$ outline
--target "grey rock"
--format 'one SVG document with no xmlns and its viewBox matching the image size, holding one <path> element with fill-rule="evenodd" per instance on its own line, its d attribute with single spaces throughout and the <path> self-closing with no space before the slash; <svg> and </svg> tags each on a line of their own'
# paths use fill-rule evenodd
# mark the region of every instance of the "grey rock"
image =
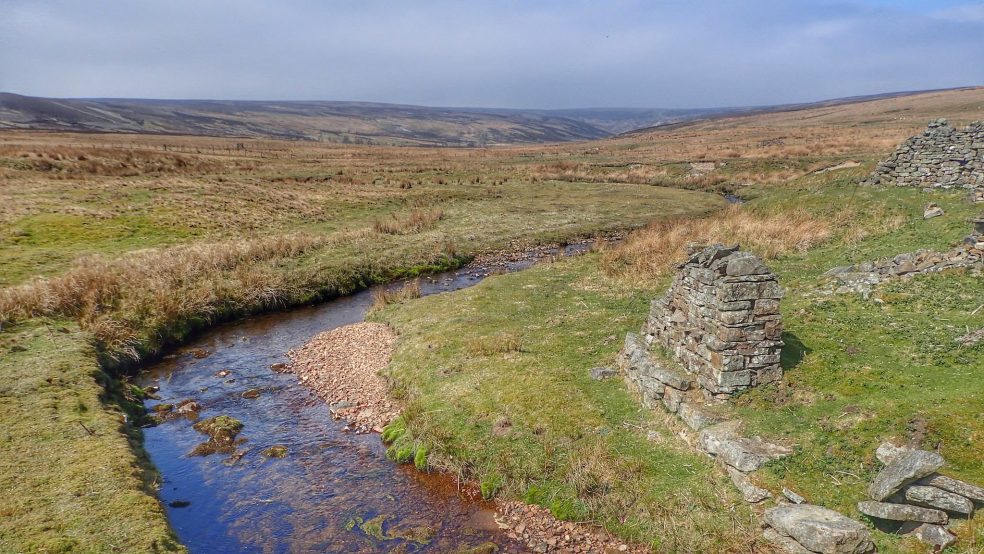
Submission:
<svg viewBox="0 0 984 554">
<path fill-rule="evenodd" d="M 786 499 L 795 504 L 804 504 L 806 501 L 806 499 L 800 495 L 789 489 L 784 487 L 781 492 Z"/>
<path fill-rule="evenodd" d="M 944 210 L 935 204 L 929 204 L 924 210 L 924 219 L 929 219 L 944 215 Z"/>
<path fill-rule="evenodd" d="M 636 365 L 642 374 L 653 378 L 668 386 L 672 387 L 679 390 L 689 390 L 691 381 L 687 375 L 680 371 L 665 367 L 649 358 L 647 354 L 643 354 L 644 358 L 638 361 Z"/>
<path fill-rule="evenodd" d="M 935 474 L 919 480 L 916 484 L 935 487 L 943 490 L 957 494 L 978 503 L 984 503 L 984 488 L 942 475 Z"/>
<path fill-rule="evenodd" d="M 785 504 L 766 510 L 764 514 L 765 522 L 783 536 L 791 538 L 808 551 L 825 554 L 860 554 L 875 551 L 868 529 L 861 523 L 829 509 L 809 504 Z"/>
<path fill-rule="evenodd" d="M 884 442 L 880 444 L 875 453 L 876 457 L 882 464 L 887 465 L 902 453 L 914 450 L 912 449 L 898 446 L 889 442 Z"/>
<path fill-rule="evenodd" d="M 672 387 L 666 387 L 662 399 L 664 405 L 668 411 L 675 413 L 677 412 L 684 399 L 684 393 Z"/>
<path fill-rule="evenodd" d="M 772 528 L 768 528 L 763 531 L 762 535 L 764 539 L 780 548 L 784 552 L 788 554 L 814 554 L 812 551 L 808 550 L 790 537 L 781 534 Z"/>
<path fill-rule="evenodd" d="M 771 492 L 755 485 L 747 475 L 729 466 L 726 469 L 733 483 L 741 493 L 745 502 L 752 503 L 758 503 L 772 497 Z"/>
<path fill-rule="evenodd" d="M 896 521 L 911 521 L 935 524 L 946 524 L 948 520 L 947 514 L 940 510 L 903 504 L 873 501 L 863 501 L 858 503 L 858 510 L 864 514 L 875 518 Z"/>
<path fill-rule="evenodd" d="M 876 477 L 870 486 L 868 491 L 871 498 L 879 501 L 887 498 L 906 485 L 936 472 L 944 463 L 943 457 L 934 452 L 919 450 L 912 450 L 903 453 L 891 460 Z"/>
<path fill-rule="evenodd" d="M 677 414 L 684 423 L 694 431 L 699 431 L 714 424 L 718 421 L 702 407 L 693 403 L 682 402 L 679 406 Z"/>
<path fill-rule="evenodd" d="M 907 501 L 920 506 L 933 508 L 950 512 L 968 515 L 974 511 L 974 506 L 972 501 L 962 496 L 933 486 L 915 485 L 911 485 L 904 490 L 904 496 Z"/>
<path fill-rule="evenodd" d="M 709 427 L 701 431 L 698 437 L 698 448 L 714 457 L 727 465 L 744 472 L 750 472 L 758 469 L 766 463 L 792 454 L 792 450 L 785 447 L 767 442 L 758 437 L 748 438 L 738 436 L 737 432 L 741 423 L 737 421 L 731 421 Z"/>
<path fill-rule="evenodd" d="M 944 527 L 937 525 L 924 523 L 916 527 L 911 533 L 922 542 L 932 546 L 938 551 L 946 548 L 956 542 L 956 536 L 951 533 Z"/>
<path fill-rule="evenodd" d="M 617 372 L 614 368 L 606 367 L 595 367 L 590 369 L 590 375 L 592 379 L 597 380 L 603 380 L 608 379 L 615 376 Z"/>
<path fill-rule="evenodd" d="M 739 276 L 765 274 L 770 272 L 760 258 L 749 253 L 743 252 L 737 252 L 728 258 L 728 260 L 725 273 L 730 276 Z"/>
</svg>

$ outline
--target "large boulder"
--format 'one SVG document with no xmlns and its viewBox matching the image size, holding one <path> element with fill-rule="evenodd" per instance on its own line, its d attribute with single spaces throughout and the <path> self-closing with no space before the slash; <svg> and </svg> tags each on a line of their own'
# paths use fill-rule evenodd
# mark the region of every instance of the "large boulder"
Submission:
<svg viewBox="0 0 984 554">
<path fill-rule="evenodd" d="M 872 499 L 878 501 L 884 500 L 908 484 L 934 473 L 944 465 L 944 459 L 938 453 L 920 450 L 908 450 L 894 457 L 876 477 L 869 488 L 869 494 Z"/>
<path fill-rule="evenodd" d="M 790 538 L 810 552 L 825 554 L 863 554 L 875 551 L 868 529 L 861 523 L 829 509 L 809 504 L 785 504 L 766 510 L 764 514 L 765 522 L 782 536 Z"/>
</svg>

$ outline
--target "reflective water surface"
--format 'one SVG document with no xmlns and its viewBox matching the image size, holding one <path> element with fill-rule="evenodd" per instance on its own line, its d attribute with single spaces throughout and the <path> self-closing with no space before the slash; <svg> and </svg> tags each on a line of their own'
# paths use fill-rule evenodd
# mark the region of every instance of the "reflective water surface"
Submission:
<svg viewBox="0 0 984 554">
<path fill-rule="evenodd" d="M 501 553 L 525 551 L 519 544 L 509 541 L 494 524 L 491 505 L 462 497 L 449 477 L 419 473 L 411 466 L 399 466 L 387 460 L 378 435 L 356 435 L 343 431 L 344 423 L 332 421 L 327 405 L 298 383 L 294 376 L 270 370 L 273 364 L 287 363 L 286 352 L 325 330 L 362 321 L 372 298 L 369 290 L 319 305 L 257 317 L 214 329 L 141 373 L 139 385 L 159 385 L 159 400 L 148 401 L 148 406 L 192 399 L 202 404 L 201 419 L 224 414 L 243 421 L 241 455 L 188 456 L 189 451 L 207 438 L 192 428 L 192 420 L 178 417 L 146 430 L 144 446 L 163 478 L 160 494 L 178 538 L 194 552 L 456 552 L 495 543 Z M 422 293 L 430 294 L 459 289 L 478 283 L 485 275 L 485 271 L 464 270 L 421 280 Z M 285 458 L 268 458 L 260 452 L 275 444 L 288 447 Z M 507 264 L 505 270 L 519 270 L 534 264 L 533 258 Z M 257 399 L 242 398 L 243 391 L 260 389 Z M 571 245 L 566 253 L 584 250 L 585 245 Z"/>
</svg>

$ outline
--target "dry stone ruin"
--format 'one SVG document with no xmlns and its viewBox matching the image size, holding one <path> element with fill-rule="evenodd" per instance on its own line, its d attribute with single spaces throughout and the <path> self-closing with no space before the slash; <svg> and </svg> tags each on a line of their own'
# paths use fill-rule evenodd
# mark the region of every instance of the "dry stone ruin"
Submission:
<svg viewBox="0 0 984 554">
<path fill-rule="evenodd" d="M 956 129 L 944 119 L 938 119 L 931 122 L 924 133 L 909 138 L 886 160 L 880 163 L 862 183 L 872 185 L 891 185 L 930 188 L 971 188 L 974 201 L 984 200 L 984 122 L 975 122 L 962 129 Z"/>
<path fill-rule="evenodd" d="M 695 375 L 697 382 L 707 395 L 716 398 L 726 398 L 745 389 L 781 379 L 782 370 L 779 364 L 782 328 L 779 304 L 782 294 L 775 275 L 754 254 L 739 251 L 737 246 L 729 247 L 717 245 L 701 249 L 692 248 L 690 259 L 682 265 L 666 295 L 654 301 L 648 320 L 643 330 L 647 342 L 661 347 L 690 374 Z"/>
</svg>

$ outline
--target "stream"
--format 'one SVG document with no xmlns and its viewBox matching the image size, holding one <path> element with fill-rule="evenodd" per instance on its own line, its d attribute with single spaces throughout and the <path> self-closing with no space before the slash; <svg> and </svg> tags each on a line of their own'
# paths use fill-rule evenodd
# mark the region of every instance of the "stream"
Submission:
<svg viewBox="0 0 984 554">
<path fill-rule="evenodd" d="M 362 321 L 372 301 L 371 289 L 314 306 L 258 316 L 215 328 L 144 370 L 137 379 L 139 386 L 158 386 L 157 399 L 146 401 L 149 409 L 159 403 L 175 404 L 191 398 L 201 404 L 200 419 L 226 414 L 243 422 L 241 457 L 225 455 L 192 456 L 188 454 L 207 437 L 191 428 L 195 420 L 180 416 L 144 430 L 144 447 L 162 477 L 159 495 L 179 540 L 193 553 L 260 552 L 445 552 L 524 552 L 524 546 L 507 538 L 494 522 L 494 505 L 460 495 L 451 476 L 420 473 L 411 466 L 394 464 L 385 457 L 385 448 L 377 434 L 357 435 L 343 430 L 346 423 L 332 419 L 328 406 L 291 374 L 272 371 L 271 365 L 288 362 L 286 352 L 324 331 Z M 487 268 L 468 268 L 420 279 L 423 296 L 451 291 L 475 285 L 488 275 Z M 506 272 L 526 269 L 555 250 L 500 265 Z M 278 445 L 287 446 L 287 457 L 273 459 L 262 454 L 263 449 Z M 568 256 L 588 249 L 588 244 L 573 244 L 564 249 Z M 250 389 L 260 389 L 259 397 L 249 399 L 241 394 Z"/>
</svg>

